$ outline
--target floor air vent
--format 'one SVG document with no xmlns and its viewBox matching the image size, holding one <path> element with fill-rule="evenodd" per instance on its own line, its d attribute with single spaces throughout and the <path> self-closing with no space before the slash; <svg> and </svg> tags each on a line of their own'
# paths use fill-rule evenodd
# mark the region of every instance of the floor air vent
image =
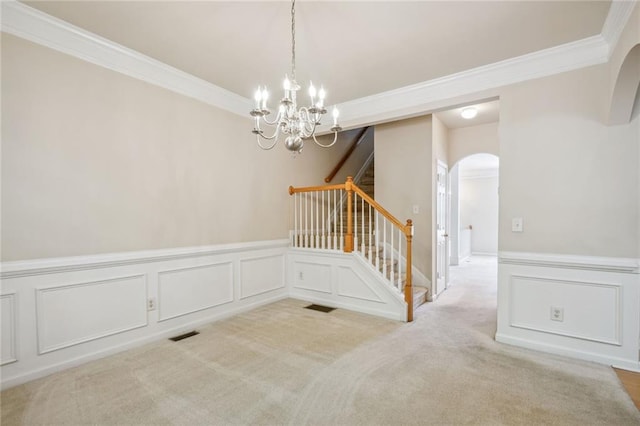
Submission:
<svg viewBox="0 0 640 426">
<path fill-rule="evenodd" d="M 313 304 L 306 306 L 305 309 L 309 309 L 313 310 L 327 313 L 332 311 L 336 309 L 336 308 L 329 307 L 321 305 Z"/>
<path fill-rule="evenodd" d="M 200 333 L 196 331 L 192 331 L 181 335 L 170 338 L 169 340 L 176 342 L 182 340 L 199 334 Z"/>
</svg>

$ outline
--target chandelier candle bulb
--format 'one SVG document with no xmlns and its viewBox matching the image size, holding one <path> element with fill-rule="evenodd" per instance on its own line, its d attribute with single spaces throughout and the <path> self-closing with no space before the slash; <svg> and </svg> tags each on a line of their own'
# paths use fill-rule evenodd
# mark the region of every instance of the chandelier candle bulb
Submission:
<svg viewBox="0 0 640 426">
<path fill-rule="evenodd" d="M 258 88 L 258 89 L 255 93 L 254 97 L 256 104 L 255 103 L 255 108 L 258 109 L 260 108 L 261 94 L 260 88 Z"/>
<path fill-rule="evenodd" d="M 314 99 L 316 95 L 316 91 L 315 87 L 314 87 L 312 82 L 310 82 L 309 93 L 309 94 L 311 98 L 311 104 L 315 103 L 314 102 Z"/>
<path fill-rule="evenodd" d="M 334 126 L 337 126 L 337 120 L 339 116 L 339 112 L 337 108 L 338 107 L 334 107 L 332 112 L 334 120 Z"/>
</svg>

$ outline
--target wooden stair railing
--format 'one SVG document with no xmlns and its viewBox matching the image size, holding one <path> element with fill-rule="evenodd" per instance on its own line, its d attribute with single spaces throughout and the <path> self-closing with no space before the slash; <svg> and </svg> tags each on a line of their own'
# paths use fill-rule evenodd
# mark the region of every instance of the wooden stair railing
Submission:
<svg viewBox="0 0 640 426">
<path fill-rule="evenodd" d="M 329 174 L 324 180 L 327 183 L 331 182 L 338 172 L 343 166 L 350 157 L 354 151 L 356 147 L 360 144 L 366 133 L 369 127 L 364 127 L 352 143 L 343 156 Z"/>
<path fill-rule="evenodd" d="M 339 250 L 347 253 L 356 252 L 360 254 L 395 288 L 404 295 L 404 299 L 407 304 L 407 319 L 410 323 L 413 319 L 412 252 L 413 225 L 411 219 L 403 224 L 355 184 L 349 176 L 344 184 L 296 188 L 289 186 L 289 194 L 293 196 L 293 220 L 292 243 L 294 247 L 327 250 Z M 346 221 L 343 213 L 346 206 Z M 405 254 L 403 275 L 403 253 Z M 343 196 L 346 191 L 346 205 Z"/>
</svg>

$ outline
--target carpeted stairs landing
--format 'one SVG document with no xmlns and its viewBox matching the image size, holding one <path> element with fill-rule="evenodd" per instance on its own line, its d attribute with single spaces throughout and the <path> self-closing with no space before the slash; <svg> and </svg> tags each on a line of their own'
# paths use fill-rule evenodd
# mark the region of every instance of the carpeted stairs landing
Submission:
<svg viewBox="0 0 640 426">
<path fill-rule="evenodd" d="M 288 299 L 200 328 L 200 334 L 177 342 L 164 340 L 53 375 L 2 392 L 2 425 L 70 424 L 277 425 L 377 425 L 442 424 L 519 425 L 640 425 L 640 415 L 609 367 L 506 346 L 495 342 L 495 262 L 483 265 L 465 264 L 470 273 L 462 276 L 454 269 L 452 284 L 435 302 L 420 306 L 414 323 L 402 323 L 337 309 L 327 314 L 303 308 L 309 303 Z"/>
</svg>

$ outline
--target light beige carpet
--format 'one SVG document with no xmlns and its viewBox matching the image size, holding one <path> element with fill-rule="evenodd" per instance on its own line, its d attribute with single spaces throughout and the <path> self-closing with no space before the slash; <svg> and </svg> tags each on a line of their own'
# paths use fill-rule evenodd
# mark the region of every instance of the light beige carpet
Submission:
<svg viewBox="0 0 640 426">
<path fill-rule="evenodd" d="M 43 378 L 2 392 L 2 425 L 73 424 L 133 424 L 224 425 L 230 424 L 347 425 L 467 424 L 640 425 L 640 415 L 609 367 L 541 354 L 496 343 L 492 338 L 495 331 L 495 260 L 478 259 L 454 270 L 453 284 L 437 302 L 421 306 L 414 323 L 405 324 L 341 310 L 325 313 L 303 309 L 304 301 L 285 300 L 200 329 L 201 334 L 179 342 L 162 341 Z"/>
</svg>

